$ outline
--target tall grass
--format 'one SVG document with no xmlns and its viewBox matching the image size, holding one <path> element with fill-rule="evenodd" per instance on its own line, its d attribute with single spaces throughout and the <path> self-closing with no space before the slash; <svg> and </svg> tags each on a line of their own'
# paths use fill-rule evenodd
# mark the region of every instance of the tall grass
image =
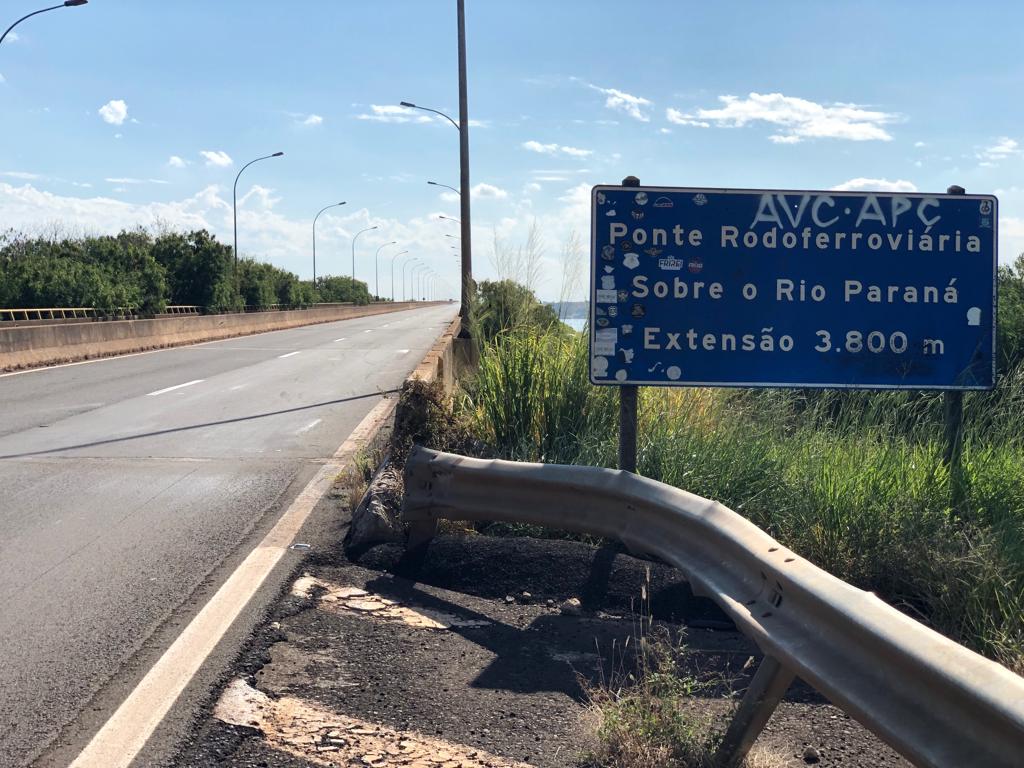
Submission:
<svg viewBox="0 0 1024 768">
<path fill-rule="evenodd" d="M 823 392 L 643 388 L 640 392 L 638 466 L 642 475 L 721 501 L 824 569 L 880 596 L 938 630 L 1020 671 L 1024 668 L 1024 373 L 1019 367 L 1002 378 L 995 392 L 967 395 L 961 493 L 956 509 L 951 504 L 949 469 L 943 463 L 941 396 L 917 393 Z M 617 402 L 615 389 L 588 384 L 586 336 L 524 329 L 502 334 L 483 350 L 479 372 L 463 405 L 477 432 L 500 456 L 520 460 L 613 466 L 616 454 Z"/>
</svg>

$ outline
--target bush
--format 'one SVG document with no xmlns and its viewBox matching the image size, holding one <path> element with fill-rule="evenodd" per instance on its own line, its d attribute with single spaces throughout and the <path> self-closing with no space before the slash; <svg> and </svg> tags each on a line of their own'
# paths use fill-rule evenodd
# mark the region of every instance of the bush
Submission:
<svg viewBox="0 0 1024 768">
<path fill-rule="evenodd" d="M 329 303 L 353 303 L 363 305 L 370 303 L 371 297 L 366 283 L 354 280 L 347 276 L 328 276 L 317 277 L 315 288 L 316 294 L 320 302 Z"/>
<path fill-rule="evenodd" d="M 721 501 L 824 569 L 880 596 L 947 635 L 1018 670 L 1024 669 L 1024 361 L 1004 370 L 993 392 L 966 393 L 961 492 L 954 501 L 949 470 L 943 463 L 942 396 L 936 393 L 641 388 L 639 405 L 638 467 L 642 475 Z M 466 385 L 468 396 L 461 404 L 478 434 L 504 459 L 615 466 L 617 447 L 617 393 L 614 387 L 591 387 L 587 374 L 587 338 L 543 331 L 528 324 L 501 331 L 483 346 L 479 371 Z M 1005 291 L 1001 312 L 1011 307 Z"/>
</svg>

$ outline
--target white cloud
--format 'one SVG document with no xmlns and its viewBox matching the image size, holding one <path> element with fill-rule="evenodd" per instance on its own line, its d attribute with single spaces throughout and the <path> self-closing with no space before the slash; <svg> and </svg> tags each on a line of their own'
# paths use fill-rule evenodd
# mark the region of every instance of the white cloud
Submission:
<svg viewBox="0 0 1024 768">
<path fill-rule="evenodd" d="M 322 116 L 315 114 L 309 114 L 301 123 L 306 126 L 318 126 L 323 124 L 324 120 Z"/>
<path fill-rule="evenodd" d="M 643 112 L 643 107 L 651 106 L 653 102 L 645 98 L 636 96 L 614 88 L 603 88 L 589 83 L 590 88 L 606 95 L 605 106 L 610 109 L 622 112 L 639 121 L 648 122 L 650 118 Z"/>
<path fill-rule="evenodd" d="M 696 119 L 693 115 L 687 114 L 673 108 L 668 108 L 666 111 L 666 119 L 670 122 L 679 125 L 706 128 L 710 128 L 710 123 L 705 121 Z"/>
<path fill-rule="evenodd" d="M 184 159 L 176 155 L 172 155 L 168 160 L 167 165 L 174 168 L 182 168 L 186 167 L 187 163 Z"/>
<path fill-rule="evenodd" d="M 742 127 L 754 122 L 762 122 L 781 127 L 784 131 L 768 137 L 775 143 L 796 143 L 809 138 L 834 138 L 855 141 L 890 141 L 892 137 L 883 126 L 901 119 L 897 114 L 871 110 L 850 103 L 821 104 L 808 100 L 776 93 L 765 94 L 751 93 L 745 98 L 728 95 L 718 97 L 723 107 L 712 109 L 697 109 L 694 119 L 710 122 L 719 127 Z"/>
<path fill-rule="evenodd" d="M 900 180 L 876 179 L 859 177 L 844 182 L 831 188 L 836 191 L 863 191 L 898 192 L 914 193 L 918 191 L 916 185 L 906 180 Z"/>
<path fill-rule="evenodd" d="M 485 198 L 490 199 L 504 199 L 508 197 L 507 191 L 491 184 L 483 183 L 479 183 L 471 188 L 471 199 Z"/>
<path fill-rule="evenodd" d="M 430 123 L 434 119 L 412 108 L 390 105 L 371 105 L 371 113 L 363 113 L 356 115 L 356 119 L 394 123 L 406 123 L 410 122 L 421 123 Z"/>
<path fill-rule="evenodd" d="M 2 84 L 6 82 L 6 80 L 5 76 L 1 73 L 0 74 L 0 84 Z"/>
<path fill-rule="evenodd" d="M 534 140 L 529 140 L 522 144 L 523 148 L 535 152 L 545 154 L 554 154 L 557 152 L 559 145 L 554 143 L 548 144 L 543 144 Z"/>
<path fill-rule="evenodd" d="M 980 164 L 987 166 L 991 166 L 1012 156 L 1021 154 L 1021 149 L 1017 141 L 1008 137 L 1000 137 L 994 144 L 979 151 L 976 156 L 979 160 L 984 161 Z"/>
<path fill-rule="evenodd" d="M 126 120 L 128 113 L 128 108 L 125 100 L 111 100 L 99 108 L 98 113 L 105 122 L 112 125 L 122 125 Z"/>
<path fill-rule="evenodd" d="M 555 143 L 545 144 L 534 140 L 530 140 L 522 143 L 523 148 L 533 152 L 550 155 L 563 154 L 568 155 L 573 157 L 584 158 L 593 154 L 593 150 L 582 149 L 570 146 L 566 146 Z"/>
<path fill-rule="evenodd" d="M 153 184 L 162 185 L 169 184 L 169 181 L 158 179 L 143 179 L 128 177 L 109 177 L 104 179 L 105 182 L 121 185 L 130 185 Z"/>
<path fill-rule="evenodd" d="M 575 157 L 587 157 L 593 154 L 593 150 L 589 150 L 568 146 L 561 146 L 560 149 L 562 153 Z"/>
<path fill-rule="evenodd" d="M 916 148 L 922 148 L 926 146 L 926 143 L 923 141 L 916 141 L 913 146 Z"/>
<path fill-rule="evenodd" d="M 205 159 L 207 167 L 226 167 L 234 164 L 232 159 L 225 151 L 215 151 L 206 150 L 199 153 Z"/>
<path fill-rule="evenodd" d="M 16 171 L 5 171 L 0 175 L 11 178 L 22 180 L 36 180 L 42 178 L 39 174 Z"/>
<path fill-rule="evenodd" d="M 534 182 L 528 182 L 524 187 L 524 193 L 534 193 L 540 191 L 542 188 L 541 184 Z"/>
<path fill-rule="evenodd" d="M 11 42 L 18 42 L 20 39 L 20 37 L 16 31 L 10 31 L 7 36 L 6 39 Z"/>
</svg>

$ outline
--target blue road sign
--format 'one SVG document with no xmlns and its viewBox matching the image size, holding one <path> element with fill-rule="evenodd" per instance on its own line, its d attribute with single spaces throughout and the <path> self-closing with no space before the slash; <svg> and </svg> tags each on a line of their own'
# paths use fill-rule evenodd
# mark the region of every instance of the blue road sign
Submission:
<svg viewBox="0 0 1024 768">
<path fill-rule="evenodd" d="M 997 240 L 997 200 L 994 196 L 596 186 L 592 191 L 591 382 L 608 385 L 951 389 L 989 389 L 994 385 Z"/>
</svg>

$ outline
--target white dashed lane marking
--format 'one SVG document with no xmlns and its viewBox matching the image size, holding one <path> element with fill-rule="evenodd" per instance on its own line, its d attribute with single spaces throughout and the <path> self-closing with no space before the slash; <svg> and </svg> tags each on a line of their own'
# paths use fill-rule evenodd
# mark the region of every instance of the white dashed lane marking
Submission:
<svg viewBox="0 0 1024 768">
<path fill-rule="evenodd" d="M 321 423 L 322 419 L 318 418 L 312 422 L 296 431 L 296 434 L 299 435 L 309 431 Z"/>
<path fill-rule="evenodd" d="M 180 384 L 169 387 L 149 393 L 147 396 L 157 396 L 165 393 L 194 385 L 206 381 L 203 379 L 199 379 Z"/>
<path fill-rule="evenodd" d="M 301 353 L 301 349 L 300 351 L 296 351 L 292 352 L 282 355 L 279 356 L 278 359 L 283 359 L 288 358 Z"/>
</svg>

